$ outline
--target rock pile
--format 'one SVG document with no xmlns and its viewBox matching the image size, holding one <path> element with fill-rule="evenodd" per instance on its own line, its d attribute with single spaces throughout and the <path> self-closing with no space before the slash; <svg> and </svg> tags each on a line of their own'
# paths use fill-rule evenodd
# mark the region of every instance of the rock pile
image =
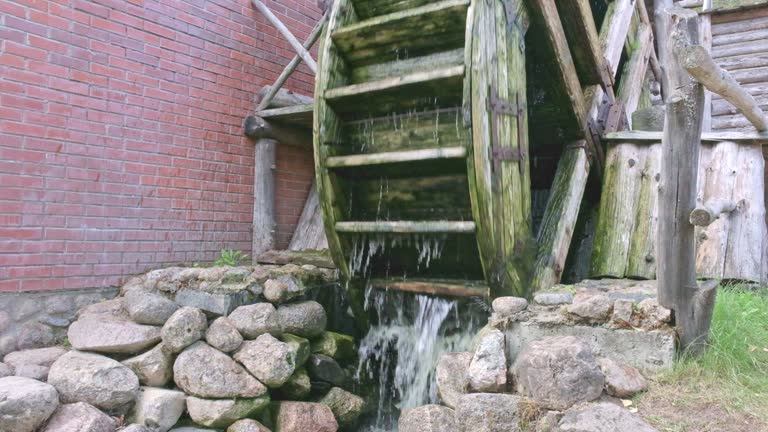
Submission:
<svg viewBox="0 0 768 432">
<path fill-rule="evenodd" d="M 493 303 L 494 314 L 489 324 L 477 335 L 473 352 L 445 354 L 439 361 L 436 373 L 437 394 L 445 406 L 429 405 L 404 411 L 399 420 L 399 431 L 434 432 L 452 430 L 463 432 L 508 432 L 530 430 L 541 432 L 651 432 L 656 430 L 625 408 L 619 398 L 628 398 L 648 388 L 645 379 L 636 368 L 611 358 L 598 358 L 586 341 L 573 336 L 549 336 L 527 343 L 521 351 L 511 350 L 521 341 L 511 339 L 515 334 L 501 331 L 504 327 L 527 317 L 529 306 L 523 298 L 498 298 Z M 543 307 L 557 309 L 562 319 L 607 322 L 615 309 L 614 304 L 605 296 L 584 296 L 574 299 L 571 294 L 549 293 L 535 299 Z M 656 304 L 654 311 L 664 317 Z"/>
<path fill-rule="evenodd" d="M 131 280 L 121 289 L 121 297 L 84 307 L 67 331 L 71 348 L 58 346 L 7 353 L 0 366 L 0 430 L 19 432 L 115 432 L 148 432 L 226 430 L 230 432 L 288 432 L 353 430 L 365 406 L 364 400 L 350 392 L 349 362 L 356 356 L 353 337 L 327 331 L 325 309 L 317 302 L 308 300 L 306 286 L 334 279 L 330 272 L 310 266 L 259 267 L 173 268 L 154 271 Z"/>
</svg>

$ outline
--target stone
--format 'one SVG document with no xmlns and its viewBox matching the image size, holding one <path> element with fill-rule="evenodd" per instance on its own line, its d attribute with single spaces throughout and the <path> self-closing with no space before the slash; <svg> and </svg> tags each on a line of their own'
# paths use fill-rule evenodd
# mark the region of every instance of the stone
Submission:
<svg viewBox="0 0 768 432">
<path fill-rule="evenodd" d="M 12 367 L 16 368 L 25 365 L 32 365 L 49 367 L 60 357 L 69 351 L 67 348 L 57 346 L 51 347 L 12 352 L 6 355 L 3 359 L 4 362 Z"/>
<path fill-rule="evenodd" d="M 212 316 L 224 316 L 228 315 L 234 310 L 247 302 L 250 298 L 250 293 L 246 292 L 226 292 L 220 293 L 212 292 L 208 292 L 192 289 L 184 289 L 175 294 L 175 302 L 181 306 L 197 308 Z"/>
<path fill-rule="evenodd" d="M 40 432 L 114 432 L 117 425 L 115 420 L 90 404 L 79 402 L 76 403 L 60 405 L 56 410 L 46 425 Z"/>
<path fill-rule="evenodd" d="M 398 432 L 439 432 L 456 431 L 456 421 L 453 409 L 437 405 L 426 405 L 420 407 L 404 410 L 399 419 L 398 424 Z"/>
<path fill-rule="evenodd" d="M 10 315 L 6 311 L 2 310 L 0 310 L 0 333 L 6 332 L 13 322 L 13 320 Z"/>
<path fill-rule="evenodd" d="M 322 354 L 337 360 L 348 360 L 354 358 L 356 355 L 355 342 L 353 337 L 348 335 L 326 331 L 311 342 L 311 353 Z"/>
<path fill-rule="evenodd" d="M 656 432 L 658 431 L 640 418 L 623 408 L 610 403 L 600 403 L 589 406 L 585 408 L 570 410 L 564 415 L 554 432 Z"/>
<path fill-rule="evenodd" d="M 640 372 L 635 368 L 631 366 L 619 363 L 609 358 L 603 358 L 598 360 L 598 364 L 605 377 L 605 390 L 609 395 L 625 399 L 630 398 L 636 394 L 646 390 L 648 386 L 647 382 Z"/>
<path fill-rule="evenodd" d="M 255 420 L 251 419 L 243 419 L 237 421 L 231 425 L 226 429 L 226 432 L 271 432 L 270 430 L 259 422 Z"/>
<path fill-rule="evenodd" d="M 145 426 L 155 432 L 166 432 L 174 426 L 185 411 L 187 395 L 180 391 L 149 387 L 142 387 L 138 397 L 128 417 L 132 422 Z"/>
<path fill-rule="evenodd" d="M 49 418 L 59 405 L 59 399 L 56 389 L 52 386 L 32 379 L 21 377 L 5 377 L 0 379 L 0 430 L 16 432 L 34 432 Z"/>
<path fill-rule="evenodd" d="M 71 322 L 71 320 L 67 318 L 51 316 L 52 315 L 45 315 L 40 318 L 39 321 L 40 322 L 51 327 L 64 328 L 68 326 Z"/>
<path fill-rule="evenodd" d="M 141 384 L 146 386 L 161 387 L 165 386 L 171 380 L 173 373 L 173 362 L 172 353 L 162 343 L 142 354 L 122 361 L 122 364 L 131 369 L 137 376 Z"/>
<path fill-rule="evenodd" d="M 140 324 L 155 325 L 162 326 L 173 314 L 179 307 L 175 302 L 161 295 L 147 292 L 137 291 L 131 291 L 124 296 L 124 306 L 133 321 Z"/>
<path fill-rule="evenodd" d="M 12 316 L 15 321 L 21 321 L 34 315 L 40 311 L 40 305 L 37 299 L 31 297 L 26 299 L 22 298 L 19 302 L 17 302 L 11 310 Z"/>
<path fill-rule="evenodd" d="M 324 308 L 318 303 L 314 301 L 307 301 L 303 302 L 285 305 L 281 305 L 277 310 L 279 325 L 283 332 L 289 333 L 308 338 L 313 338 L 320 335 L 325 331 L 327 323 L 327 317 Z"/>
<path fill-rule="evenodd" d="M 97 303 L 89 304 L 81 308 L 76 315 L 78 320 L 81 319 L 88 319 L 92 318 L 99 321 L 120 320 L 124 320 L 129 318 L 129 316 L 124 308 L 123 297 L 119 297 L 117 298 Z"/>
<path fill-rule="evenodd" d="M 182 307 L 175 312 L 166 322 L 163 326 L 161 332 L 163 344 L 173 353 L 178 353 L 187 347 L 201 339 L 204 335 L 207 329 L 207 319 L 204 313 L 199 309 L 191 307 Z"/>
<path fill-rule="evenodd" d="M 0 338 L 0 356 L 4 356 L 6 354 L 17 350 L 16 340 L 13 336 L 9 335 L 5 335 Z"/>
<path fill-rule="evenodd" d="M 4 363 L 0 363 L 0 378 L 2 378 L 8 376 L 12 376 L 14 375 L 14 371 L 12 367 Z"/>
<path fill-rule="evenodd" d="M 455 409 L 457 431 L 462 432 L 520 432 L 519 419 L 519 405 L 522 397 L 516 395 L 487 393 L 475 393 L 461 396 Z"/>
<path fill-rule="evenodd" d="M 455 408 L 459 398 L 464 394 L 466 394 L 468 389 L 468 370 L 474 354 L 467 352 L 459 352 L 457 353 L 447 353 L 442 355 L 438 362 L 436 370 L 436 383 L 438 396 L 443 404 L 451 408 Z"/>
<path fill-rule="evenodd" d="M 263 296 L 269 302 L 277 304 L 289 302 L 302 296 L 305 294 L 305 287 L 301 280 L 295 277 L 288 275 L 284 275 L 274 279 L 269 279 L 264 284 Z"/>
<path fill-rule="evenodd" d="M 139 387 L 139 380 L 132 371 L 117 361 L 101 355 L 76 351 L 71 351 L 58 358 L 51 366 L 48 377 L 48 382 L 58 390 L 61 402 L 66 403 L 85 402 L 105 411 L 116 410 L 134 401 L 138 393 Z"/>
<path fill-rule="evenodd" d="M 310 343 L 308 339 L 286 333 L 279 336 L 278 339 L 284 343 L 288 344 L 296 353 L 296 358 L 295 363 L 297 367 L 304 365 L 308 359 L 310 354 Z"/>
<path fill-rule="evenodd" d="M 591 323 L 598 323 L 605 322 L 611 315 L 613 303 L 607 296 L 601 295 L 587 295 L 585 296 L 577 296 L 572 304 L 567 306 L 567 310 L 570 315 L 575 317 L 579 321 Z"/>
<path fill-rule="evenodd" d="M 30 365 L 22 365 L 16 368 L 14 374 L 16 376 L 25 377 L 45 382 L 47 379 L 49 371 L 49 367 L 29 364 Z"/>
<path fill-rule="evenodd" d="M 146 427 L 142 425 L 136 424 L 131 424 L 119 430 L 119 432 L 153 432 L 153 431 Z"/>
<path fill-rule="evenodd" d="M 155 432 L 142 425 L 136 424 L 131 424 L 119 430 L 119 432 Z"/>
<path fill-rule="evenodd" d="M 187 398 L 187 410 L 192 420 L 196 423 L 206 427 L 225 428 L 229 426 L 238 420 L 256 415 L 268 406 L 270 400 L 268 396 L 251 399 L 219 399 L 215 400 L 198 398 L 191 396 Z"/>
<path fill-rule="evenodd" d="M 211 324 L 206 332 L 205 337 L 208 344 L 217 349 L 225 353 L 237 350 L 243 342 L 243 338 L 231 320 L 226 317 L 219 317 Z"/>
<path fill-rule="evenodd" d="M 114 320 L 104 321 L 96 319 L 94 315 L 86 318 L 76 320 L 68 329 L 68 338 L 74 349 L 85 351 L 91 351 L 105 353 L 133 353 L 140 352 L 158 343 L 161 335 L 160 327 L 137 324 L 128 320 Z"/>
<path fill-rule="evenodd" d="M 500 331 L 495 329 L 486 333 L 480 341 L 476 349 L 467 372 L 469 388 L 476 392 L 491 393 L 501 392 L 505 390 L 507 382 L 507 370 L 505 350 L 505 341 L 504 334 Z"/>
<path fill-rule="evenodd" d="M 615 324 L 620 327 L 626 327 L 631 326 L 633 309 L 634 307 L 634 302 L 630 300 L 620 299 L 614 301 L 613 312 L 612 311 L 611 321 Z"/>
<path fill-rule="evenodd" d="M 528 302 L 525 298 L 515 297 L 499 297 L 493 300 L 492 305 L 493 311 L 500 317 L 509 317 L 524 311 L 528 306 Z"/>
<path fill-rule="evenodd" d="M 210 429 L 205 429 L 196 427 L 184 426 L 185 427 L 180 427 L 172 429 L 168 432 L 217 432 L 217 431 Z"/>
<path fill-rule="evenodd" d="M 351 429 L 356 425 L 365 408 L 365 400 L 354 394 L 337 387 L 333 387 L 319 402 L 328 406 L 333 413 L 340 427 Z"/>
<path fill-rule="evenodd" d="M 336 361 L 329 357 L 319 354 L 311 355 L 307 364 L 307 369 L 310 377 L 314 380 L 326 382 L 338 387 L 347 388 L 349 385 L 349 377 L 347 374 Z"/>
<path fill-rule="evenodd" d="M 279 335 L 281 331 L 276 309 L 271 303 L 257 303 L 252 305 L 241 306 L 234 310 L 228 317 L 245 339 L 254 339 L 263 334 Z"/>
<path fill-rule="evenodd" d="M 183 351 L 177 358 L 173 367 L 174 380 L 177 386 L 189 394 L 203 398 L 255 398 L 264 395 L 267 391 L 266 387 L 227 355 L 211 347 L 203 342 L 197 342 Z"/>
<path fill-rule="evenodd" d="M 55 336 L 53 330 L 47 325 L 37 322 L 27 322 L 21 327 L 16 340 L 16 348 L 19 350 L 24 350 L 47 347 L 53 345 Z"/>
<path fill-rule="evenodd" d="M 642 301 L 636 306 L 640 313 L 638 315 L 642 318 L 639 323 L 634 323 L 632 325 L 641 326 L 645 329 L 653 329 L 663 327 L 668 323 L 671 322 L 671 311 L 668 309 L 661 306 L 655 298 L 650 298 Z"/>
<path fill-rule="evenodd" d="M 279 399 L 284 400 L 300 401 L 306 399 L 309 395 L 311 391 L 311 382 L 306 369 L 300 368 L 278 389 L 273 390 L 273 394 Z"/>
<path fill-rule="evenodd" d="M 535 432 L 553 432 L 558 425 L 564 413 L 557 411 L 548 411 L 543 414 L 537 419 L 536 424 Z"/>
<path fill-rule="evenodd" d="M 548 292 L 546 293 L 541 293 L 537 294 L 534 298 L 534 303 L 538 305 L 547 306 L 557 306 L 561 305 L 570 304 L 575 300 L 572 294 L 564 292 Z"/>
<path fill-rule="evenodd" d="M 289 379 L 296 369 L 296 350 L 288 344 L 282 342 L 268 334 L 262 334 L 253 341 L 245 341 L 232 358 L 244 365 L 259 381 L 271 388 L 277 388 L 281 386 Z"/>
<path fill-rule="evenodd" d="M 75 300 L 73 296 L 69 295 L 61 295 L 59 296 L 54 296 L 48 297 L 45 301 L 45 309 L 46 313 L 51 314 L 69 314 L 73 313 L 76 308 Z"/>
<path fill-rule="evenodd" d="M 577 403 L 591 401 L 601 396 L 604 383 L 604 377 L 588 345 L 581 340 L 571 336 L 549 337 L 531 343 L 517 358 L 512 370 L 519 392 L 530 397 L 541 407 L 556 410 L 564 410 Z"/>
<path fill-rule="evenodd" d="M 279 402 L 273 405 L 273 413 L 275 428 L 275 432 L 336 432 L 338 429 L 338 424 L 332 412 L 328 406 L 319 403 L 301 402 Z"/>
</svg>

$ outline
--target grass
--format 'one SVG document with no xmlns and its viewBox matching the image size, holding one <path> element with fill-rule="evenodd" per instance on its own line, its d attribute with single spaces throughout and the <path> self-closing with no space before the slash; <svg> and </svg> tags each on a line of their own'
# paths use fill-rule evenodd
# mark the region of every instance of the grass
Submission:
<svg viewBox="0 0 768 432">
<path fill-rule="evenodd" d="M 638 397 L 636 401 L 642 415 L 662 431 L 671 432 L 693 432 L 768 431 L 768 293 L 731 287 L 719 291 L 712 324 L 709 346 L 704 354 L 696 358 L 683 355 L 672 371 L 655 379 L 647 393 Z"/>
</svg>

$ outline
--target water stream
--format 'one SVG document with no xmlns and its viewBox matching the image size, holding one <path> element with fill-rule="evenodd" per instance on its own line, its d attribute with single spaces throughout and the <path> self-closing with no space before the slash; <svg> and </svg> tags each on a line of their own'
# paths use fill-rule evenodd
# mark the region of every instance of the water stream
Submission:
<svg viewBox="0 0 768 432">
<path fill-rule="evenodd" d="M 483 323 L 476 304 L 421 295 L 416 295 L 368 289 L 366 293 L 366 308 L 376 322 L 360 343 L 359 352 L 358 382 L 369 383 L 374 389 L 375 413 L 360 431 L 367 432 L 393 432 L 397 430 L 397 420 L 401 410 L 438 402 L 435 380 L 435 369 L 440 356 L 446 352 L 469 351 L 472 338 Z"/>
</svg>

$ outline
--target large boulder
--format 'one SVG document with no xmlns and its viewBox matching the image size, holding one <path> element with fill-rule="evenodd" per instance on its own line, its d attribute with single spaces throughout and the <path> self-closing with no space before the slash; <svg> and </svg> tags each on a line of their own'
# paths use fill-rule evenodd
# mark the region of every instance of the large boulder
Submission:
<svg viewBox="0 0 768 432">
<path fill-rule="evenodd" d="M 311 355 L 307 364 L 307 369 L 310 377 L 314 380 L 330 383 L 334 386 L 345 388 L 349 387 L 350 377 L 341 367 L 336 361 L 329 357 L 319 354 Z"/>
<path fill-rule="evenodd" d="M 453 409 L 437 405 L 426 405 L 419 407 L 405 410 L 401 415 L 398 422 L 398 428 L 399 432 L 444 432 L 457 430 L 455 417 Z"/>
<path fill-rule="evenodd" d="M 164 345 L 174 353 L 180 352 L 185 348 L 201 339 L 204 335 L 207 328 L 207 319 L 204 313 L 200 309 L 189 307 L 184 307 L 177 310 L 166 322 L 162 329 L 162 340 Z"/>
<path fill-rule="evenodd" d="M 271 303 L 257 303 L 251 305 L 241 306 L 234 310 L 228 317 L 233 324 L 245 339 L 254 339 L 263 334 L 279 335 L 281 332 L 276 309 Z"/>
<path fill-rule="evenodd" d="M 0 378 L 1 378 L 14 375 L 14 368 L 4 363 L 0 363 Z"/>
<path fill-rule="evenodd" d="M 268 396 L 250 399 L 219 399 L 215 400 L 198 398 L 191 396 L 187 398 L 187 410 L 191 418 L 194 422 L 203 426 L 217 428 L 226 428 L 238 420 L 254 416 L 268 406 L 270 400 Z"/>
<path fill-rule="evenodd" d="M 213 347 L 223 352 L 231 352 L 237 350 L 243 342 L 243 338 L 231 320 L 226 317 L 220 317 L 213 321 L 206 332 L 205 337 L 207 343 Z"/>
<path fill-rule="evenodd" d="M 237 421 L 231 425 L 226 429 L 226 432 L 271 432 L 269 429 L 259 422 L 255 420 L 251 419 L 243 419 Z"/>
<path fill-rule="evenodd" d="M 71 324 L 67 334 L 72 347 L 78 350 L 106 353 L 133 353 L 140 352 L 160 342 L 160 327 L 138 324 L 126 319 L 101 320 L 96 319 L 97 315 L 88 315 Z"/>
<path fill-rule="evenodd" d="M 49 367 L 61 356 L 68 352 L 68 349 L 56 346 L 55 347 L 51 347 L 19 351 L 9 353 L 3 358 L 3 362 L 14 368 L 17 368 L 26 365 L 32 365 Z"/>
<path fill-rule="evenodd" d="M 273 415 L 276 432 L 336 432 L 338 429 L 338 424 L 332 412 L 328 406 L 319 403 L 299 402 L 280 402 L 273 405 Z"/>
<path fill-rule="evenodd" d="M 318 303 L 314 301 L 306 301 L 298 303 L 282 305 L 277 309 L 278 322 L 283 332 L 289 333 L 308 338 L 313 338 L 320 335 L 325 331 L 327 323 L 327 317 L 324 308 Z"/>
<path fill-rule="evenodd" d="M 238 307 L 250 301 L 254 295 L 247 291 L 235 291 L 229 292 L 225 291 L 219 292 L 208 292 L 195 289 L 184 289 L 175 294 L 175 299 L 176 303 L 182 306 L 200 309 L 210 316 L 225 316 L 229 314 Z"/>
<path fill-rule="evenodd" d="M 138 394 L 139 386 L 138 378 L 129 368 L 114 360 L 100 355 L 75 351 L 70 351 L 54 362 L 49 371 L 48 382 L 58 390 L 61 402 L 66 403 L 85 402 L 107 411 L 120 409 L 133 402 Z"/>
<path fill-rule="evenodd" d="M 172 353 L 161 343 L 150 350 L 137 356 L 127 359 L 122 362 L 125 366 L 129 367 L 137 376 L 142 385 L 158 387 L 163 387 L 171 380 L 172 376 L 173 360 Z"/>
<path fill-rule="evenodd" d="M 263 296 L 268 301 L 276 304 L 289 302 L 302 296 L 305 294 L 305 287 L 301 280 L 291 275 L 282 275 L 275 279 L 269 279 L 264 284 Z"/>
<path fill-rule="evenodd" d="M 605 295 L 590 295 L 588 296 L 576 296 L 573 303 L 567 306 L 567 310 L 570 315 L 578 321 L 589 323 L 599 323 L 607 321 L 610 317 L 612 312 L 613 301 Z"/>
<path fill-rule="evenodd" d="M 468 381 L 468 370 L 474 354 L 467 352 L 458 352 L 456 353 L 447 353 L 441 356 L 436 369 L 436 377 L 437 393 L 442 403 L 451 408 L 455 408 L 458 401 L 461 396 L 467 393 Z"/>
<path fill-rule="evenodd" d="M 114 432 L 116 427 L 116 421 L 93 406 L 82 402 L 60 405 L 41 432 Z"/>
<path fill-rule="evenodd" d="M 629 398 L 640 392 L 647 390 L 647 382 L 640 372 L 635 368 L 629 365 L 621 364 L 609 358 L 603 358 L 598 361 L 598 364 L 605 377 L 605 390 L 609 395 L 621 398 Z"/>
<path fill-rule="evenodd" d="M 162 326 L 179 307 L 175 302 L 161 295 L 135 290 L 127 293 L 124 298 L 124 306 L 133 321 L 142 324 L 155 325 Z"/>
<path fill-rule="evenodd" d="M 467 373 L 469 386 L 473 391 L 478 392 L 496 393 L 504 391 L 507 383 L 507 370 L 505 348 L 505 337 L 503 333 L 496 329 L 494 329 L 485 333 L 480 340 L 469 366 Z"/>
<path fill-rule="evenodd" d="M 492 309 L 496 315 L 502 318 L 514 316 L 528 308 L 528 302 L 525 298 L 515 297 L 498 297 L 492 301 Z"/>
<path fill-rule="evenodd" d="M 518 357 L 512 369 L 519 392 L 532 398 L 540 407 L 558 410 L 564 410 L 579 402 L 587 402 L 600 397 L 604 384 L 604 375 L 600 370 L 589 346 L 579 339 L 571 336 L 549 337 L 531 343 Z"/>
<path fill-rule="evenodd" d="M 263 334 L 252 341 L 245 341 L 240 348 L 234 355 L 234 359 L 242 364 L 261 382 L 272 388 L 277 388 L 281 386 L 289 379 L 296 369 L 296 362 L 297 352 L 295 348 L 288 344 L 280 341 L 269 334 Z"/>
<path fill-rule="evenodd" d="M 60 404 L 56 389 L 51 385 L 27 378 L 19 377 L 5 377 L 0 379 L 0 430 L 12 432 L 33 432 L 47 420 Z"/>
<path fill-rule="evenodd" d="M 604 402 L 579 409 L 569 410 L 560 421 L 554 432 L 657 432 L 657 430 L 649 425 L 639 417 L 631 413 L 625 409 L 614 404 Z"/>
<path fill-rule="evenodd" d="M 143 425 L 135 424 L 131 424 L 121 429 L 120 430 L 119 432 L 155 432 Z"/>
<path fill-rule="evenodd" d="M 264 395 L 267 391 L 266 387 L 227 355 L 202 342 L 197 342 L 182 352 L 176 359 L 173 369 L 175 383 L 186 392 L 197 397 L 208 398 L 255 398 Z"/>
<path fill-rule="evenodd" d="M 186 408 L 186 401 L 187 397 L 184 392 L 179 391 L 148 387 L 142 387 L 136 402 L 129 416 L 130 420 L 137 424 L 146 426 L 156 432 L 167 432 L 172 426 L 176 424 Z"/>
<path fill-rule="evenodd" d="M 298 336 L 287 333 L 285 333 L 277 337 L 280 341 L 289 345 L 296 353 L 296 367 L 304 365 L 308 359 L 311 353 L 309 340 Z"/>
<path fill-rule="evenodd" d="M 348 360 L 354 358 L 356 354 L 354 337 L 334 332 L 326 331 L 311 342 L 311 353 L 322 354 L 337 360 Z"/>
<path fill-rule="evenodd" d="M 54 333 L 51 327 L 39 322 L 26 322 L 21 328 L 16 339 L 16 348 L 20 350 L 25 350 L 46 347 L 53 345 L 55 337 Z"/>
<path fill-rule="evenodd" d="M 340 427 L 351 430 L 357 423 L 365 408 L 365 401 L 363 398 L 337 387 L 333 387 L 319 402 L 328 406 L 333 413 Z"/>
<path fill-rule="evenodd" d="M 461 395 L 456 408 L 456 417 L 457 431 L 462 432 L 517 432 L 521 431 L 519 423 L 519 404 L 521 399 L 518 395 L 481 393 Z"/>
<path fill-rule="evenodd" d="M 33 379 L 44 382 L 47 381 L 47 377 L 49 372 L 49 367 L 44 366 L 32 365 L 21 365 L 15 369 L 14 375 L 16 376 L 25 377 Z"/>
<path fill-rule="evenodd" d="M 273 389 L 273 394 L 276 398 L 281 400 L 300 401 L 306 399 L 309 395 L 311 391 L 311 381 L 305 368 L 301 368 L 296 370 L 292 376 L 278 389 Z"/>
</svg>

